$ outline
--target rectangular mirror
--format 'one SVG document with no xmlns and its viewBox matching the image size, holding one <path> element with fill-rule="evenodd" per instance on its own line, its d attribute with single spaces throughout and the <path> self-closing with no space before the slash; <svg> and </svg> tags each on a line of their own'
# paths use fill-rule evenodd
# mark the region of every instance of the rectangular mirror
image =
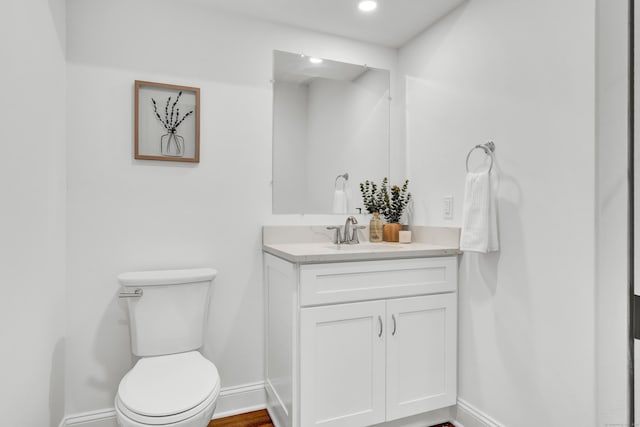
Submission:
<svg viewBox="0 0 640 427">
<path fill-rule="evenodd" d="M 355 213 L 357 208 L 363 208 L 358 184 L 368 179 L 379 183 L 389 172 L 390 114 L 390 74 L 387 70 L 311 57 L 275 50 L 274 57 L 273 111 L 273 214 L 304 214 Z"/>
</svg>

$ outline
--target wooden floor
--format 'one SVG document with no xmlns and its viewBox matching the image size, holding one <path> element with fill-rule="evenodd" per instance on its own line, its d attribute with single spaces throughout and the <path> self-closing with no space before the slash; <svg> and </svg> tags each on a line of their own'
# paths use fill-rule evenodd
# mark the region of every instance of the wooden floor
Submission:
<svg viewBox="0 0 640 427">
<path fill-rule="evenodd" d="M 240 415 L 212 420 L 207 427 L 274 427 L 270 418 L 266 410 L 261 410 L 242 414 Z M 454 427 L 451 423 L 445 423 L 432 427 Z"/>
<path fill-rule="evenodd" d="M 256 411 L 229 417 L 212 420 L 207 427 L 274 427 L 270 418 L 266 410 L 259 410 L 261 411 Z"/>
</svg>

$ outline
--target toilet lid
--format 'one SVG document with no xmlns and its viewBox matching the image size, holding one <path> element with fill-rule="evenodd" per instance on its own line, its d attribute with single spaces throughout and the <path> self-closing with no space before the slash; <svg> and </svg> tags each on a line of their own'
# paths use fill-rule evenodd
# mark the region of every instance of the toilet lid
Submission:
<svg viewBox="0 0 640 427">
<path fill-rule="evenodd" d="M 143 358 L 127 373 L 120 383 L 118 393 L 120 401 L 129 409 L 138 414 L 150 416 L 168 416 L 187 411 L 197 406 L 207 399 L 218 386 L 219 378 L 216 366 L 196 351 L 184 353 Z"/>
</svg>

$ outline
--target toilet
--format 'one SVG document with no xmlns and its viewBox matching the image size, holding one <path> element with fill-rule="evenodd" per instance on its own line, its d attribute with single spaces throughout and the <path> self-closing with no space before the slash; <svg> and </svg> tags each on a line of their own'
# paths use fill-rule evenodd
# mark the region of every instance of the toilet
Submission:
<svg viewBox="0 0 640 427">
<path fill-rule="evenodd" d="M 220 390 L 220 378 L 215 365 L 203 356 L 198 350 L 202 345 L 205 322 L 209 304 L 209 291 L 218 271 L 208 268 L 195 269 L 154 271 L 124 273 L 117 276 L 123 289 L 119 297 L 126 298 L 129 312 L 132 353 L 140 358 L 136 364 L 121 380 L 115 400 L 115 407 L 118 424 L 122 427 L 164 426 L 169 427 L 206 427 L 211 420 Z"/>
</svg>

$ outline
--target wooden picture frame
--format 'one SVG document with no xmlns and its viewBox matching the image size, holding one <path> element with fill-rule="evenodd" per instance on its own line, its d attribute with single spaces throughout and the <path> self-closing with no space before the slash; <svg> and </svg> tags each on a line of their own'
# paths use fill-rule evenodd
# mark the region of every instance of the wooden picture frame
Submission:
<svg viewBox="0 0 640 427">
<path fill-rule="evenodd" d="M 199 163 L 200 139 L 200 88 L 135 80 L 135 138 L 134 159 Z"/>
</svg>

